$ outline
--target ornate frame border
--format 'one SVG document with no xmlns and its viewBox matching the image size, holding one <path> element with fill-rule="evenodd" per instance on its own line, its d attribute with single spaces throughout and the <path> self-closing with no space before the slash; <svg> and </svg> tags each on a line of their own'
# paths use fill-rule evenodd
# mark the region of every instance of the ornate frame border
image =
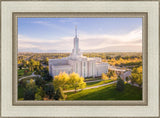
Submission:
<svg viewBox="0 0 160 118">
<path fill-rule="evenodd" d="M 146 87 L 142 87 L 146 89 L 143 89 L 144 100 L 143 102 L 135 101 L 129 102 L 131 101 L 124 101 L 126 102 L 120 101 L 122 102 L 116 101 L 118 102 L 113 101 L 109 101 L 108 103 L 105 101 L 100 102 L 98 103 L 97 101 L 93 101 L 93 103 L 83 102 L 82 104 L 81 100 L 78 104 L 78 102 L 73 103 L 73 100 L 72 103 L 68 102 L 55 103 L 57 102 L 47 102 L 43 104 L 44 103 L 37 102 L 33 101 L 35 102 L 28 101 L 22 102 L 17 101 L 15 95 L 17 95 L 16 88 L 15 90 L 17 81 L 14 81 L 13 81 L 13 87 L 12 96 L 14 96 L 12 102 L 14 106 L 21 106 L 25 105 L 30 106 L 44 106 L 42 105 L 53 106 L 53 105 L 60 106 L 76 105 L 89 106 L 129 106 L 134 105 L 132 106 L 143 105 L 141 106 L 147 105 L 148 101 L 147 86 L 147 79 L 145 79 L 144 83 L 146 83 Z M 17 60 L 15 54 L 16 52 L 17 54 L 17 26 L 16 28 L 17 22 L 17 17 L 43 17 L 41 16 L 45 17 L 46 16 L 42 13 L 21 13 L 16 12 L 12 14 L 12 21 L 13 25 L 12 30 L 12 40 L 14 40 L 12 44 L 13 48 L 14 49 L 12 53 L 13 59 L 13 76 L 12 74 L 13 80 L 18 77 L 17 76 L 15 73 L 17 67 L 16 60 Z M 130 17 L 136 16 L 136 15 L 140 17 L 140 16 L 143 17 L 143 56 L 147 57 L 148 56 L 148 52 L 144 49 L 147 49 L 148 40 L 147 42 L 147 30 L 148 30 L 147 25 L 147 13 L 141 13 L 137 12 L 139 13 L 132 13 L 132 16 L 131 13 L 112 13 L 113 14 L 108 15 L 108 17 L 118 16 L 118 14 L 122 16 L 122 14 L 125 16 Z M 54 13 L 54 16 L 53 13 L 47 13 L 49 17 L 54 17 L 52 16 L 59 17 L 72 17 L 72 13 L 66 14 L 68 13 L 64 13 L 60 12 L 62 13 Z M 147 66 L 148 62 L 148 58 L 146 58 L 145 61 L 143 59 L 143 65 L 144 67 L 146 64 L 146 68 L 142 69 L 144 70 L 144 72 L 142 72 L 147 74 L 148 66 Z M 83 14 L 84 13 L 78 13 L 78 16 L 76 17 L 84 17 Z M 88 13 L 88 15 L 92 15 L 89 17 L 95 17 L 96 12 L 95 14 Z M 102 15 L 102 17 L 108 13 L 103 13 Z M 32 1 L 42 1 L 40 0 L 29 0 Z M 74 17 L 77 13 L 73 14 Z M 0 4 L 1 6 L 1 2 L 0 0 Z M 9 1 L 11 0 L 6 0 Z M 26 1 L 28 0 L 23 0 Z M 84 1 L 86 0 L 81 0 Z M 1 71 L 0 74 L 1 76 Z M 16 0 L 18 1 L 20 0 Z M 45 0 L 47 1 L 49 0 Z M 1 18 L 0 20 L 1 22 Z M 0 25 L 1 27 L 1 23 Z M 144 40 L 145 38 L 146 40 Z M 144 75 L 145 77 L 145 74 Z"/>
</svg>

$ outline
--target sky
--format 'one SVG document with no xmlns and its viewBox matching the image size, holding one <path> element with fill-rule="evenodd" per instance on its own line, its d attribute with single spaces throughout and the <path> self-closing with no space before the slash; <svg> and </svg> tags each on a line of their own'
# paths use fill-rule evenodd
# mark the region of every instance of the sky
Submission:
<svg viewBox="0 0 160 118">
<path fill-rule="evenodd" d="M 71 51 L 73 47 L 73 39 L 75 35 L 75 26 L 77 26 L 80 49 L 84 52 L 141 52 L 142 50 L 142 18 L 18 18 L 18 51 L 21 52 L 71 52 Z"/>
</svg>

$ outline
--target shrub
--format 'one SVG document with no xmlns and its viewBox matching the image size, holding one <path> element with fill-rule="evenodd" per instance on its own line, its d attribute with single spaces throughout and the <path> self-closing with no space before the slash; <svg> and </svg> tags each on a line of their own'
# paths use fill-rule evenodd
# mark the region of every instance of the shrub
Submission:
<svg viewBox="0 0 160 118">
<path fill-rule="evenodd" d="M 35 93 L 33 89 L 31 88 L 27 88 L 26 90 L 25 88 L 24 95 L 24 100 L 34 100 L 35 98 Z"/>
<path fill-rule="evenodd" d="M 55 92 L 54 87 L 53 85 L 47 85 L 45 88 L 45 92 L 47 96 L 48 94 L 50 100 L 52 98 L 55 96 Z"/>
<path fill-rule="evenodd" d="M 57 90 L 54 98 L 56 99 L 54 100 L 64 100 L 65 98 L 63 91 L 61 87 L 60 86 Z"/>
<path fill-rule="evenodd" d="M 124 89 L 124 81 L 119 77 L 117 81 L 116 89 L 119 91 L 123 91 Z"/>
</svg>

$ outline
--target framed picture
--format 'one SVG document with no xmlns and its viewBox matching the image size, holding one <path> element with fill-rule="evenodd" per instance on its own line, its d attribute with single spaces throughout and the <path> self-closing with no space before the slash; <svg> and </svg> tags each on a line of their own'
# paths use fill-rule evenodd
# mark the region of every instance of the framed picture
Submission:
<svg viewBox="0 0 160 118">
<path fill-rule="evenodd" d="M 44 1 L 2 1 L 1 2 L 1 117 L 90 117 L 127 117 L 131 118 L 136 117 L 142 117 L 159 118 L 159 1 Z"/>
</svg>

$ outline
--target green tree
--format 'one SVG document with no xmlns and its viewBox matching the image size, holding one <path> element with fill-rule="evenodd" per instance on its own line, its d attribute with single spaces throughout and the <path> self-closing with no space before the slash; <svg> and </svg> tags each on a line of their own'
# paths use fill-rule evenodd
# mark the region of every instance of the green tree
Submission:
<svg viewBox="0 0 160 118">
<path fill-rule="evenodd" d="M 59 87 L 56 92 L 54 99 L 57 100 L 64 100 L 65 98 L 65 96 L 61 87 Z"/>
<path fill-rule="evenodd" d="M 131 73 L 131 83 L 133 86 L 136 82 L 138 78 L 138 74 L 134 73 Z"/>
<path fill-rule="evenodd" d="M 138 79 L 137 77 L 136 83 L 140 86 L 138 87 L 142 87 L 142 82 L 143 82 L 142 78 L 142 74 L 138 74 Z"/>
<path fill-rule="evenodd" d="M 30 79 L 30 80 L 29 84 L 28 82 L 24 91 L 24 100 L 34 100 L 35 99 L 35 95 L 37 88 L 33 79 Z"/>
<path fill-rule="evenodd" d="M 123 91 L 125 86 L 124 87 L 124 82 L 119 76 L 118 78 L 116 88 L 118 91 Z"/>
<path fill-rule="evenodd" d="M 38 65 L 37 67 L 36 65 L 36 70 L 39 71 L 40 70 Z"/>
<path fill-rule="evenodd" d="M 24 100 L 34 100 L 35 98 L 35 90 L 34 92 L 33 88 L 26 88 L 24 91 Z"/>
<path fill-rule="evenodd" d="M 44 92 L 42 88 L 42 87 L 38 88 L 37 87 L 37 91 L 35 95 L 35 100 L 42 100 L 44 96 L 45 93 Z"/>
<path fill-rule="evenodd" d="M 102 80 L 104 80 L 104 81 L 109 79 L 109 77 L 104 73 L 102 73 Z"/>
<path fill-rule="evenodd" d="M 72 87 L 75 89 L 75 93 L 78 88 L 82 89 L 86 87 L 86 83 L 84 82 L 84 78 L 79 76 L 79 74 L 73 72 L 73 73 L 70 74 L 69 77 L 70 75 L 69 83 L 71 86 Z"/>
<path fill-rule="evenodd" d="M 117 79 L 117 75 L 113 70 L 111 78 L 112 80 L 116 80 Z"/>
<path fill-rule="evenodd" d="M 132 73 L 138 73 L 138 72 L 137 68 L 133 68 Z"/>
<path fill-rule="evenodd" d="M 46 63 L 48 66 L 48 61 L 49 61 L 48 57 L 46 57 L 45 61 L 45 65 Z"/>
<path fill-rule="evenodd" d="M 31 78 L 29 83 L 27 83 L 27 87 L 30 88 L 35 88 L 36 86 L 35 85 L 35 81 L 32 79 Z"/>
<path fill-rule="evenodd" d="M 31 73 L 32 69 L 31 66 L 29 66 L 29 70 Z"/>
<path fill-rule="evenodd" d="M 44 87 L 46 83 L 41 77 L 36 77 L 35 80 L 35 84 L 39 87 L 45 88 Z"/>
<path fill-rule="evenodd" d="M 39 93 L 36 93 L 35 96 L 35 100 L 42 100 L 42 98 Z"/>
<path fill-rule="evenodd" d="M 53 98 L 55 95 L 55 91 L 53 85 L 48 85 L 45 87 L 45 91 L 46 95 L 50 96 L 49 97 L 49 99 Z"/>
<path fill-rule="evenodd" d="M 53 83 L 53 85 L 56 91 L 60 86 L 61 88 L 62 86 L 63 90 L 68 83 L 69 79 L 69 75 L 67 73 L 63 72 L 63 73 L 58 74 L 60 75 L 54 76 Z"/>
</svg>

